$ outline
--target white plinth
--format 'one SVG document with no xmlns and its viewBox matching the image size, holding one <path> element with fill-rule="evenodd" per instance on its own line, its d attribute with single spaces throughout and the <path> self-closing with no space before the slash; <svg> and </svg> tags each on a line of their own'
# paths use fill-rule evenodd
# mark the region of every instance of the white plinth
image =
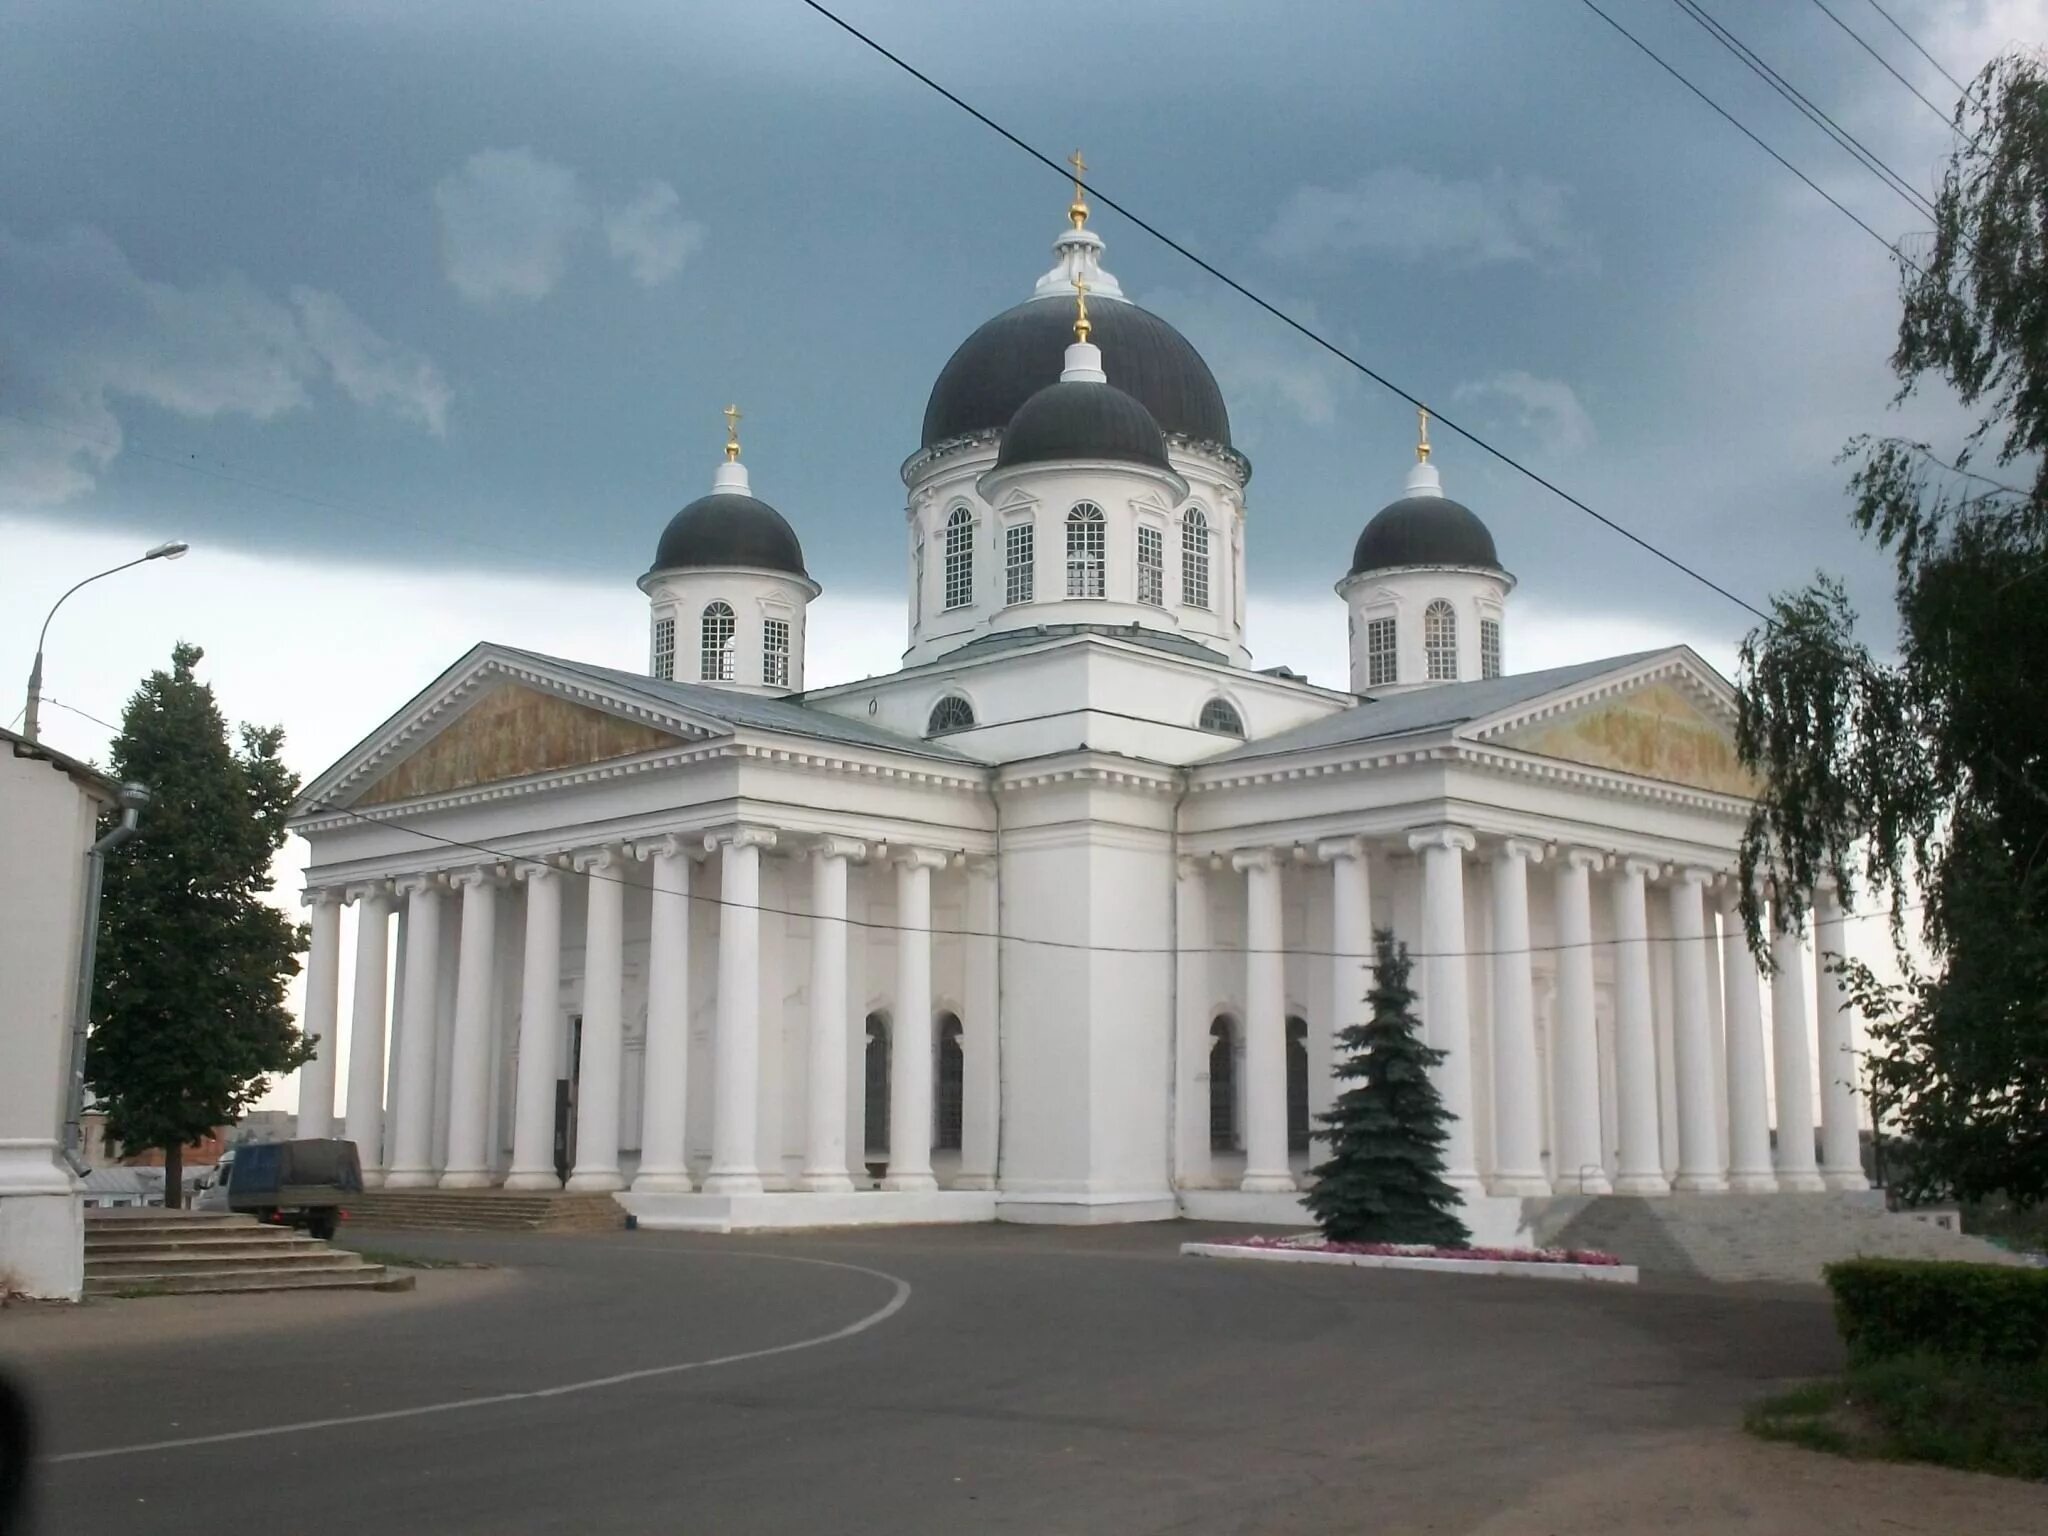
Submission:
<svg viewBox="0 0 2048 1536">
<path fill-rule="evenodd" d="M 1166 1190 L 1087 1191 L 1007 1188 L 996 1197 L 995 1219 L 1005 1222 L 1044 1225 L 1101 1225 L 1170 1220 L 1179 1213 L 1175 1197 Z"/>
<path fill-rule="evenodd" d="M 987 1192 L 938 1190 L 918 1192 L 864 1191 L 846 1193 L 780 1192 L 730 1194 L 621 1192 L 613 1196 L 643 1229 L 727 1233 L 744 1231 L 986 1222 L 995 1219 L 995 1196 Z"/>
<path fill-rule="evenodd" d="M 78 1194 L 51 1193 L 0 1194 L 0 1290 L 42 1299 L 79 1300 L 83 1283 L 83 1206 Z"/>
</svg>

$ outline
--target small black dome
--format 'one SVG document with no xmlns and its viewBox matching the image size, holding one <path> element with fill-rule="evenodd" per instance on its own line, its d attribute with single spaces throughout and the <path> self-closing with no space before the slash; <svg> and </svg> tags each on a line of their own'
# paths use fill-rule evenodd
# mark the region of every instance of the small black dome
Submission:
<svg viewBox="0 0 2048 1536">
<path fill-rule="evenodd" d="M 921 441 L 926 448 L 950 439 L 1003 428 L 1034 393 L 1060 379 L 1066 347 L 1073 341 L 1075 306 L 1071 296 L 1053 295 L 1026 301 L 986 321 L 962 343 L 942 370 L 929 398 Z M 1183 438 L 1230 446 L 1228 412 L 1212 372 L 1193 346 L 1164 320 L 1129 302 L 1106 300 L 1090 306 L 1091 338 L 1104 352 L 1104 369 L 1112 383 L 1142 402 L 1160 429 Z"/>
<path fill-rule="evenodd" d="M 1040 389 L 1023 403 L 1004 431 L 995 465 L 998 470 L 1016 465 L 1079 460 L 1109 460 L 1135 463 L 1170 472 L 1162 428 L 1142 403 L 1112 384 L 1080 381 L 1060 381 Z"/>
<path fill-rule="evenodd" d="M 1501 570 L 1493 537 L 1480 518 L 1467 507 L 1442 495 L 1409 495 L 1388 505 L 1370 521 L 1356 542 L 1350 573 L 1414 566 L 1450 566 Z"/>
<path fill-rule="evenodd" d="M 780 571 L 808 579 L 799 540 L 788 522 L 773 508 L 753 496 L 729 491 L 709 494 L 691 502 L 674 515 L 660 538 L 652 570 L 716 567 L 742 567 Z"/>
</svg>

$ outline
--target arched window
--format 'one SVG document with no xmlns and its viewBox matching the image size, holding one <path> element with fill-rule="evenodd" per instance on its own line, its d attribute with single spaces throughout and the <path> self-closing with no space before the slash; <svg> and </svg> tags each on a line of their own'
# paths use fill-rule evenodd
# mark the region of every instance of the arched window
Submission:
<svg viewBox="0 0 2048 1536">
<path fill-rule="evenodd" d="M 959 1150 L 962 1146 L 964 1083 L 963 1027 L 956 1015 L 944 1013 L 937 1019 L 934 1121 L 936 1150 Z"/>
<path fill-rule="evenodd" d="M 928 736 L 970 728 L 975 724 L 974 712 L 968 700 L 956 694 L 949 694 L 936 703 L 929 716 L 927 732 Z"/>
<path fill-rule="evenodd" d="M 1198 719 L 1198 727 L 1203 730 L 1242 738 L 1245 734 L 1245 728 L 1239 712 L 1227 699 L 1213 698 L 1203 706 Z"/>
<path fill-rule="evenodd" d="M 945 531 L 944 556 L 944 607 L 949 610 L 970 605 L 973 600 L 973 518 L 965 506 L 956 508 L 949 516 Z"/>
<path fill-rule="evenodd" d="M 1301 1017 L 1289 1016 L 1285 1021 L 1286 1065 L 1286 1093 L 1288 1145 L 1290 1151 L 1307 1151 L 1310 1147 L 1310 1120 L 1308 1091 L 1307 1024 Z"/>
<path fill-rule="evenodd" d="M 1005 546 L 1005 600 L 1007 604 L 1031 603 L 1034 596 L 1034 525 L 1027 520 L 1010 524 L 1006 529 Z"/>
<path fill-rule="evenodd" d="M 1071 598 L 1100 598 L 1106 596 L 1106 527 L 1104 514 L 1098 506 L 1084 501 L 1071 508 L 1066 523 L 1067 595 Z"/>
<path fill-rule="evenodd" d="M 787 687 L 790 681 L 791 627 L 787 620 L 770 618 L 764 620 L 763 661 L 763 681 L 766 686 Z"/>
<path fill-rule="evenodd" d="M 663 617 L 654 621 L 651 672 L 654 679 L 671 680 L 674 676 L 676 625 L 673 617 Z"/>
<path fill-rule="evenodd" d="M 890 1137 L 890 1033 L 887 1021 L 880 1013 L 870 1013 L 866 1018 L 866 1034 L 864 1060 L 864 1149 L 870 1158 L 878 1157 L 887 1160 Z"/>
<path fill-rule="evenodd" d="M 1136 555 L 1137 597 L 1140 603 L 1161 607 L 1164 602 L 1164 545 L 1162 531 L 1151 526 L 1140 526 L 1137 531 Z"/>
<path fill-rule="evenodd" d="M 1427 681 L 1454 681 L 1458 679 L 1457 624 L 1455 611 L 1447 601 L 1439 599 L 1429 603 L 1424 616 L 1424 635 Z"/>
<path fill-rule="evenodd" d="M 715 601 L 702 610 L 700 676 L 705 681 L 729 682 L 734 680 L 734 641 L 736 622 L 734 608 L 722 601 Z"/>
<path fill-rule="evenodd" d="M 1207 609 L 1210 605 L 1210 577 L 1211 565 L 1209 524 L 1201 508 L 1190 505 L 1183 517 L 1183 559 L 1182 600 L 1187 606 Z"/>
<path fill-rule="evenodd" d="M 1236 1075 L 1235 1026 L 1229 1016 L 1220 1016 L 1213 1021 L 1210 1033 L 1208 1084 L 1209 1095 L 1210 1145 L 1212 1151 L 1229 1152 L 1238 1147 Z"/>
</svg>

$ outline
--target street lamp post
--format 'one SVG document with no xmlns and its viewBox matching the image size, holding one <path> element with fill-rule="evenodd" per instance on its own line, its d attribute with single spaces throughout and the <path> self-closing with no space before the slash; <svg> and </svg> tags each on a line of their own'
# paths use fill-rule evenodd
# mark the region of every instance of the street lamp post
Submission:
<svg viewBox="0 0 2048 1536">
<path fill-rule="evenodd" d="M 31 742 L 37 741 L 43 674 L 43 644 L 51 621 L 65 600 L 87 584 L 146 562 L 161 559 L 177 559 L 187 552 L 189 545 L 183 540 L 173 540 L 152 547 L 139 557 L 81 580 L 60 596 L 47 615 L 39 632 L 36 652 L 29 680 L 24 715 L 24 736 Z"/>
</svg>

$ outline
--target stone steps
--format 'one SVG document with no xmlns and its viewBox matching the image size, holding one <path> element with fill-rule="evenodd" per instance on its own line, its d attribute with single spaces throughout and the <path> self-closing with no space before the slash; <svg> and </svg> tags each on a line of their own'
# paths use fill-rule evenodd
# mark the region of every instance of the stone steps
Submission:
<svg viewBox="0 0 2048 1536">
<path fill-rule="evenodd" d="M 366 1263 L 360 1256 L 283 1227 L 261 1225 L 250 1217 L 225 1212 L 88 1212 L 85 1222 L 85 1296 L 181 1294 L 316 1289 L 411 1289 L 412 1276 L 394 1276 L 382 1265 Z"/>
<path fill-rule="evenodd" d="M 479 1191 L 375 1190 L 352 1198 L 348 1206 L 349 1222 L 360 1226 L 402 1230 L 617 1231 L 625 1226 L 626 1212 L 609 1194 Z"/>
</svg>

